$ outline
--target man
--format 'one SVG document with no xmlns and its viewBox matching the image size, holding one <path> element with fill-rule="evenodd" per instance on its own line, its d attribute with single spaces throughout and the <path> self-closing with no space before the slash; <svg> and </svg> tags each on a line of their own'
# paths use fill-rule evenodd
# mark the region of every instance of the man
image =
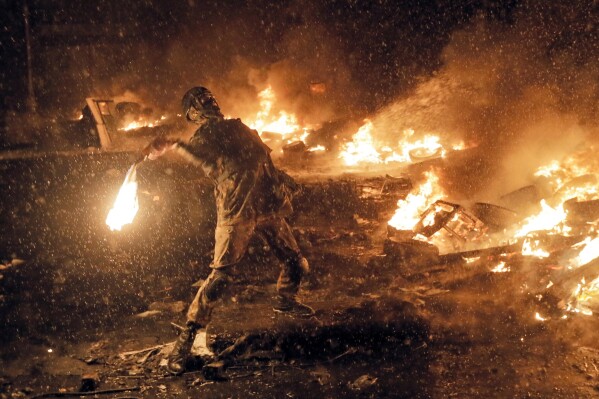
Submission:
<svg viewBox="0 0 599 399">
<path fill-rule="evenodd" d="M 217 210 L 214 257 L 211 265 L 212 271 L 199 289 L 188 310 L 186 327 L 180 334 L 169 358 L 167 368 L 172 374 L 180 374 L 185 371 L 185 364 L 198 329 L 207 327 L 215 301 L 223 296 L 235 277 L 233 268 L 245 254 L 249 241 L 253 234 L 261 234 L 268 242 L 276 256 L 283 264 L 277 284 L 278 297 L 273 309 L 278 312 L 305 317 L 313 316 L 314 310 L 298 301 L 297 295 L 302 277 L 309 269 L 306 259 L 302 256 L 289 226 L 284 218 L 292 212 L 289 189 L 286 183 L 288 177 L 273 165 L 269 149 L 261 140 L 256 131 L 249 128 L 238 119 L 225 119 L 212 93 L 204 87 L 193 87 L 182 98 L 183 113 L 188 121 L 200 125 L 188 143 L 157 138 L 143 150 L 143 155 L 155 159 L 168 150 L 175 150 L 195 164 L 199 165 L 214 184 Z"/>
</svg>

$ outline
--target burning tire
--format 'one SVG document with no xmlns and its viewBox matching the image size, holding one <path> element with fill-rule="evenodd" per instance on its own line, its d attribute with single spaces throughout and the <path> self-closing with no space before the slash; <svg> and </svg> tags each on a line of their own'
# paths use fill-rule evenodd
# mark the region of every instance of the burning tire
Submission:
<svg viewBox="0 0 599 399">
<path fill-rule="evenodd" d="M 440 158 L 442 155 L 443 151 L 442 147 L 438 147 L 438 148 L 434 150 L 424 147 L 419 147 L 421 148 L 416 148 L 409 151 L 409 156 L 412 162 L 416 163 L 417 162 L 421 162 L 433 159 Z"/>
</svg>

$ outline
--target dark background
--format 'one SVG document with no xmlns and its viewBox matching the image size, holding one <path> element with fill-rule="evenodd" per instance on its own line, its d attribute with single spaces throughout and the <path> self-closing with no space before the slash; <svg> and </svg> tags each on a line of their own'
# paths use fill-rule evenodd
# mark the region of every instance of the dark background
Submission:
<svg viewBox="0 0 599 399">
<path fill-rule="evenodd" d="M 370 112 L 387 103 L 416 82 L 418 78 L 430 74 L 441 65 L 440 54 L 452 32 L 478 15 L 508 24 L 520 2 L 483 0 L 331 1 L 200 1 L 196 0 L 154 1 L 11 0 L 3 0 L 0 36 L 2 52 L 0 70 L 1 112 L 24 112 L 27 108 L 27 63 L 24 18 L 24 4 L 28 5 L 30 16 L 33 84 L 39 113 L 73 117 L 87 95 L 117 96 L 129 91 L 165 108 L 172 107 L 187 88 L 195 84 L 216 84 L 215 91 L 229 96 L 241 88 L 250 88 L 256 78 L 248 77 L 248 70 L 284 77 L 270 81 L 288 80 L 284 88 L 277 89 L 289 97 L 299 98 L 310 82 L 325 81 L 329 88 L 325 101 L 337 113 Z"/>
</svg>

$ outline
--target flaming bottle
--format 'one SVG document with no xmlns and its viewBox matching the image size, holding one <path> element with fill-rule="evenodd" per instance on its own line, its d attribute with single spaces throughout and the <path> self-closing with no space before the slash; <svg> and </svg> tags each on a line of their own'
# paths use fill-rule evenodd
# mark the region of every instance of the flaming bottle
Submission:
<svg viewBox="0 0 599 399">
<path fill-rule="evenodd" d="M 136 171 L 138 163 L 136 163 L 129 169 L 112 208 L 109 212 L 106 219 L 106 223 L 112 231 L 116 230 L 120 231 L 125 224 L 131 224 L 139 208 L 137 193 Z"/>
</svg>

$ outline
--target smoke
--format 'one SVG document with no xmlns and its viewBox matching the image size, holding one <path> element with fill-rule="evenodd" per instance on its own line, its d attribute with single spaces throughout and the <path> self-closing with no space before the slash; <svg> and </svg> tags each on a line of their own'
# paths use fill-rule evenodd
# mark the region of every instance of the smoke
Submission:
<svg viewBox="0 0 599 399">
<path fill-rule="evenodd" d="M 186 90 L 195 85 L 206 85 L 215 93 L 226 115 L 244 117 L 258 112 L 258 92 L 270 86 L 276 95 L 278 107 L 298 116 L 300 123 L 315 124 L 363 115 L 373 111 L 413 83 L 417 73 L 428 72 L 438 66 L 440 51 L 447 39 L 447 33 L 470 12 L 442 1 L 423 4 L 418 0 L 373 3 L 301 0 L 228 2 L 201 2 L 187 0 L 136 6 L 128 13 L 129 23 L 108 24 L 107 28 L 128 33 L 124 40 L 98 45 L 78 45 L 67 50 L 72 68 L 65 76 L 81 80 L 75 85 L 58 85 L 56 91 L 67 87 L 74 91 L 60 101 L 71 104 L 88 96 L 121 96 L 127 91 L 161 109 L 177 112 L 179 100 Z M 47 57 L 58 57 L 52 48 Z"/>
<path fill-rule="evenodd" d="M 158 41 L 141 43 L 138 47 L 129 49 L 130 64 L 103 82 L 96 82 L 93 92 L 133 101 L 142 99 L 172 113 L 180 112 L 178 106 L 183 93 L 193 86 L 206 86 L 215 94 L 225 115 L 244 118 L 256 115 L 260 108 L 258 93 L 270 86 L 276 96 L 274 113 L 283 110 L 297 115 L 301 124 L 316 124 L 365 110 L 363 106 L 356 107 L 356 98 L 359 92 L 354 75 L 348 66 L 347 55 L 338 45 L 338 37 L 328 28 L 316 3 L 292 1 L 271 3 L 268 10 L 259 2 L 240 5 L 214 3 L 198 4 L 192 1 L 178 17 L 178 30 Z M 94 67 L 109 70 L 108 65 L 97 65 Z M 317 83 L 322 90 L 310 90 Z"/>
<path fill-rule="evenodd" d="M 382 110 L 372 121 L 382 140 L 393 140 L 398 131 L 411 127 L 418 133 L 436 133 L 444 137 L 460 137 L 468 144 L 478 146 L 466 160 L 453 162 L 445 172 L 445 182 L 456 194 L 468 197 L 492 198 L 531 182 L 531 174 L 540 166 L 590 144 L 597 132 L 599 88 L 599 51 L 597 47 L 598 13 L 596 1 L 582 1 L 566 4 L 531 1 L 520 4 L 507 20 L 500 21 L 481 16 L 473 19 L 468 26 L 453 33 L 442 54 L 443 65 L 436 74 L 420 83 L 413 91 Z"/>
<path fill-rule="evenodd" d="M 77 93 L 62 97 L 82 105 L 84 97 L 95 95 L 140 102 L 172 114 L 179 113 L 179 99 L 191 86 L 204 85 L 213 90 L 226 116 L 246 118 L 256 115 L 260 107 L 258 93 L 271 86 L 276 96 L 274 113 L 283 110 L 296 115 L 303 125 L 361 117 L 379 110 L 372 119 L 377 140 L 392 147 L 398 145 L 405 129 L 414 129 L 416 136 L 434 133 L 454 142 L 461 140 L 477 149 L 469 152 L 470 156 L 451 162 L 442 181 L 458 196 L 491 198 L 529 182 L 534 169 L 587 143 L 597 133 L 599 80 L 598 15 L 596 0 L 577 0 L 567 3 L 532 0 L 510 2 L 498 13 L 484 2 L 431 2 L 423 5 L 420 1 L 340 4 L 334 1 L 249 1 L 238 4 L 188 1 L 139 7 L 137 18 L 143 13 L 154 12 L 155 28 L 144 30 L 144 23 L 126 26 L 132 33 L 124 43 L 84 46 L 67 51 L 73 71 L 63 74 L 87 83 L 68 86 Z"/>
</svg>

